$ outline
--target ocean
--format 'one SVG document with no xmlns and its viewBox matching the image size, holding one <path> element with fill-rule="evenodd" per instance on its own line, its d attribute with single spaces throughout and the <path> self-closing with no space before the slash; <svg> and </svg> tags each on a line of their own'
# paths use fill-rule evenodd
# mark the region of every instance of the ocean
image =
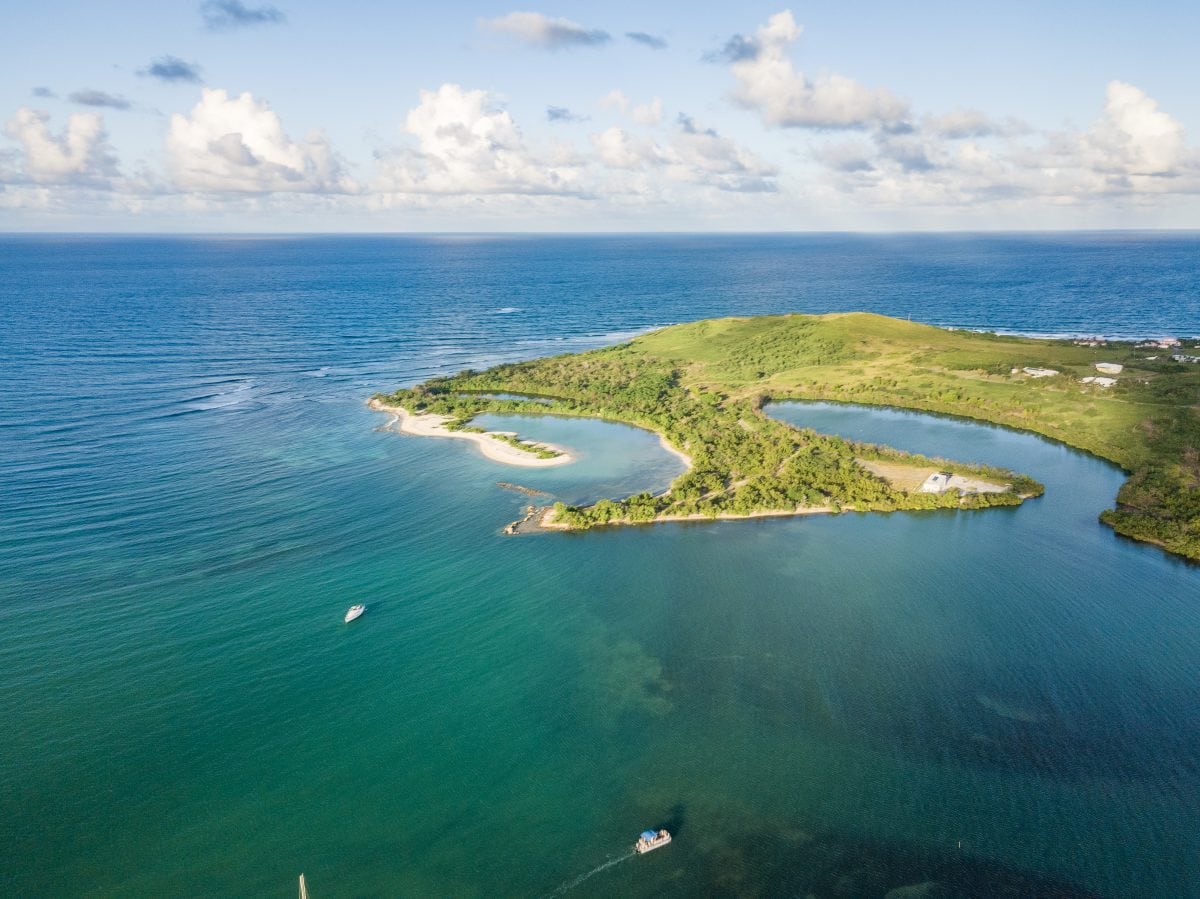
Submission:
<svg viewBox="0 0 1200 899">
<path fill-rule="evenodd" d="M 4 236 L 0 244 L 0 884 L 7 896 L 292 896 L 304 871 L 311 896 L 873 896 L 932 881 L 959 895 L 1200 897 L 1200 568 L 1118 537 L 1095 521 L 1123 479 L 1112 465 L 1030 435 L 907 412 L 782 403 L 771 414 L 836 433 L 1022 470 L 1047 483 L 1046 495 L 1017 509 L 680 524 L 510 538 L 499 533 L 529 499 L 496 484 L 514 481 L 572 502 L 666 486 L 681 467 L 648 433 L 603 422 L 524 419 L 511 424 L 580 453 L 574 465 L 529 471 L 492 464 L 465 442 L 399 437 L 364 400 L 438 374 L 611 344 L 658 326 L 713 316 L 865 310 L 951 327 L 1053 335 L 1200 336 L 1200 235 L 1094 233 L 1006 235 L 226 237 Z M 668 825 L 675 842 L 644 857 L 626 857 L 639 831 Z M 349 627 L 341 615 L 359 601 L 369 612 Z"/>
</svg>

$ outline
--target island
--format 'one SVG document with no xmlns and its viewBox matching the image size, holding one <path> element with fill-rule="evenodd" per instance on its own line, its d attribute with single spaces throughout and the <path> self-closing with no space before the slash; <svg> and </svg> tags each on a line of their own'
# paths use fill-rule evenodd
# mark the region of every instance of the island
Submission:
<svg viewBox="0 0 1200 899">
<path fill-rule="evenodd" d="M 1100 519 L 1119 533 L 1200 560 L 1200 358 L 1165 340 L 1152 345 L 1100 340 L 1053 340 L 946 329 L 865 313 L 713 319 L 667 327 L 616 346 L 459 373 L 371 399 L 374 404 L 422 416 L 439 415 L 444 428 L 463 429 L 481 412 L 588 416 L 651 429 L 689 460 L 689 468 L 662 493 L 601 500 L 588 507 L 553 506 L 542 523 L 564 529 L 673 520 L 823 513 L 1013 506 L 1044 491 L 1034 478 L 1002 469 L 925 457 L 794 427 L 763 414 L 769 401 L 816 400 L 881 405 L 970 418 L 1040 434 L 1114 462 L 1129 473 L 1112 509 L 1100 511 Z"/>
</svg>

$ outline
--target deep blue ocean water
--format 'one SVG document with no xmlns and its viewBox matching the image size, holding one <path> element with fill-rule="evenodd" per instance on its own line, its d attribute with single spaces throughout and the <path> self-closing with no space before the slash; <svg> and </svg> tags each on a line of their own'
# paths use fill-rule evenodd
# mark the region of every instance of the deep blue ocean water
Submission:
<svg viewBox="0 0 1200 899">
<path fill-rule="evenodd" d="M 571 887 L 569 895 L 872 895 L 933 879 L 978 896 L 1017 884 L 1015 895 L 1200 896 L 1200 569 L 1116 537 L 1095 521 L 1122 479 L 1110 465 L 1028 435 L 905 413 L 822 406 L 780 407 L 774 413 L 834 432 L 1025 470 L 1047 483 L 1047 495 L 1016 510 L 676 525 L 512 539 L 498 533 L 528 500 L 495 484 L 516 481 L 571 500 L 665 486 L 679 466 L 648 434 L 612 425 L 551 419 L 516 422 L 517 429 L 580 449 L 576 465 L 529 472 L 491 464 L 465 443 L 398 437 L 363 405 L 369 394 L 459 369 L 603 345 L 659 325 L 718 315 L 869 310 L 947 326 L 1047 334 L 1200 335 L 1200 238 L 1192 234 L 975 236 L 0 238 L 0 884 L 7 895 L 288 895 L 304 870 L 313 895 L 546 895 L 622 854 L 643 827 L 669 823 L 678 838 L 667 850 L 612 866 Z M 349 628 L 340 615 L 361 600 L 369 614 Z"/>
</svg>

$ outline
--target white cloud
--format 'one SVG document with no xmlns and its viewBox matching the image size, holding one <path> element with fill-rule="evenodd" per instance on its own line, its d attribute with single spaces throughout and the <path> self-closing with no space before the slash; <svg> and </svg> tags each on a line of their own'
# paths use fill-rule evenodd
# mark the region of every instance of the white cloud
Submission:
<svg viewBox="0 0 1200 899">
<path fill-rule="evenodd" d="M 591 136 L 593 147 L 599 159 L 606 167 L 629 170 L 640 170 L 649 165 L 656 165 L 663 161 L 657 144 L 652 140 L 637 137 L 616 125 L 602 132 Z"/>
<path fill-rule="evenodd" d="M 657 97 L 647 103 L 634 105 L 628 96 L 618 89 L 614 89 L 598 100 L 598 106 L 603 109 L 614 109 L 627 116 L 637 124 L 650 127 L 656 127 L 662 123 L 664 115 L 664 108 L 661 99 Z"/>
<path fill-rule="evenodd" d="M 630 102 L 629 98 L 619 89 L 614 89 L 598 101 L 598 105 L 603 109 L 616 109 L 623 113 L 628 110 Z"/>
<path fill-rule="evenodd" d="M 716 131 L 698 126 L 689 117 L 681 116 L 678 127 L 669 144 L 671 163 L 670 176 L 679 180 L 716 187 L 722 190 L 744 192 L 770 192 L 776 190 L 773 178 L 777 173 L 776 169 L 730 139 L 720 136 Z"/>
<path fill-rule="evenodd" d="M 661 97 L 614 90 L 599 100 L 595 132 L 580 138 L 587 126 L 557 128 L 554 139 L 529 138 L 495 95 L 450 83 L 422 93 L 401 124 L 402 145 L 376 152 L 376 175 L 358 184 L 320 130 L 293 141 L 269 104 L 250 95 L 203 89 L 196 107 L 168 121 L 164 168 L 135 162 L 119 171 L 99 111 L 78 112 L 56 127 L 46 114 L 22 106 L 2 128 L 11 142 L 0 140 L 0 208 L 40 210 L 48 217 L 74 215 L 176 215 L 189 222 L 238 216 L 270 226 L 304 218 L 385 214 L 400 207 L 430 227 L 508 226 L 516 222 L 600 222 L 635 228 L 648 222 L 737 221 L 753 226 L 794 227 L 812 213 L 862 215 L 869 224 L 888 216 L 900 227 L 937 217 L 954 225 L 1043 224 L 1062 213 L 1074 224 L 1187 224 L 1200 206 L 1200 155 L 1180 122 L 1137 86 L 1111 81 L 1091 125 L 1049 132 L 969 107 L 938 114 L 914 114 L 903 100 L 836 75 L 805 77 L 788 58 L 801 30 L 786 11 L 749 36 L 732 40 L 724 52 L 737 82 L 738 100 L 774 126 L 809 129 L 789 136 L 794 156 L 784 173 L 740 143 L 674 113 Z M 546 111 L 551 121 L 584 121 L 565 107 Z"/>
<path fill-rule="evenodd" d="M 664 144 L 645 137 L 639 137 L 615 126 L 592 136 L 593 147 L 600 162 L 608 168 L 631 171 L 656 171 L 672 182 L 710 187 L 733 192 L 770 192 L 776 189 L 773 179 L 778 171 L 742 147 L 712 130 L 699 127 L 689 118 L 682 116 Z M 650 185 L 640 185 L 641 189 L 648 189 Z"/>
<path fill-rule="evenodd" d="M 638 124 L 645 126 L 657 126 L 662 123 L 664 111 L 661 99 L 655 98 L 651 103 L 638 105 L 632 110 L 631 117 Z"/>
<path fill-rule="evenodd" d="M 836 173 L 849 173 L 870 171 L 875 168 L 873 159 L 877 148 L 863 140 L 849 140 L 847 141 L 827 142 L 814 149 L 815 158 Z"/>
<path fill-rule="evenodd" d="M 906 134 L 875 133 L 873 142 L 826 143 L 814 149 L 814 157 L 826 167 L 833 186 L 867 204 L 965 206 L 1011 203 L 1057 206 L 1086 206 L 1105 201 L 1144 204 L 1166 194 L 1200 193 L 1200 155 L 1188 146 L 1183 126 L 1140 89 L 1115 80 L 1108 85 L 1103 110 L 1091 127 L 1082 131 L 1030 135 L 1020 123 L 997 126 L 978 113 L 957 113 L 923 120 L 923 129 Z"/>
<path fill-rule="evenodd" d="M 77 113 L 70 115 L 60 136 L 51 133 L 46 113 L 22 106 L 5 126 L 5 134 L 22 145 L 20 168 L 25 179 L 38 184 L 53 184 L 106 187 L 117 174 L 117 164 L 107 140 L 102 116 L 97 113 Z"/>
<path fill-rule="evenodd" d="M 724 52 L 737 83 L 733 97 L 741 106 L 758 111 L 766 123 L 773 126 L 824 129 L 888 128 L 905 124 L 909 114 L 909 104 L 884 88 L 869 88 L 854 80 L 838 74 L 822 73 L 813 80 L 795 68 L 788 54 L 803 32 L 789 9 L 769 17 L 767 24 L 758 29 L 753 38 L 735 37 L 727 44 Z"/>
<path fill-rule="evenodd" d="M 577 161 L 572 153 L 559 146 L 539 154 L 529 149 L 509 112 L 498 107 L 484 90 L 464 90 L 459 84 L 444 84 L 436 91 L 421 91 L 419 105 L 409 112 L 403 129 L 418 142 L 416 150 L 403 150 L 381 161 L 380 189 L 387 192 L 439 194 L 569 194 L 578 192 Z"/>
<path fill-rule="evenodd" d="M 1135 177 L 1174 175 L 1187 162 L 1189 154 L 1183 125 L 1159 108 L 1157 102 L 1135 86 L 1113 80 L 1107 87 L 1104 113 L 1087 134 L 1085 140 L 1089 162 L 1099 171 Z"/>
<path fill-rule="evenodd" d="M 358 185 L 345 173 L 342 161 L 320 130 L 311 131 L 301 142 L 292 141 L 284 131 L 281 120 L 265 101 L 257 100 L 248 92 L 231 98 L 224 90 L 205 89 L 190 115 L 172 114 L 166 142 L 170 168 L 178 188 L 195 191 L 259 193 L 281 192 L 304 193 L 353 193 Z"/>
<path fill-rule="evenodd" d="M 482 25 L 496 32 L 506 34 L 534 47 L 551 50 L 555 50 L 579 46 L 595 46 L 611 41 L 611 35 L 600 29 L 590 29 L 576 22 L 563 18 L 553 18 L 537 12 L 512 12 L 502 17 L 481 21 Z"/>
</svg>

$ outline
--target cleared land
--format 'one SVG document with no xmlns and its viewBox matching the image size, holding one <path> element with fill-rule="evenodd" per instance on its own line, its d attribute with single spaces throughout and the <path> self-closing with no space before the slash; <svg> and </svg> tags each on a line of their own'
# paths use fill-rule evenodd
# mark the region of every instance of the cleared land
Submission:
<svg viewBox="0 0 1200 899">
<path fill-rule="evenodd" d="M 898 489 L 910 492 L 917 491 L 930 475 L 936 473 L 939 469 L 933 466 L 918 466 L 894 463 L 875 462 L 866 459 L 857 461 L 866 469 Z"/>
<path fill-rule="evenodd" d="M 484 411 L 588 415 L 636 424 L 657 431 L 694 463 L 661 497 L 644 494 L 618 501 L 605 500 L 585 509 L 561 508 L 555 518 L 574 527 L 685 516 L 833 509 L 884 510 L 1013 504 L 1042 490 L 1036 482 L 1010 472 L 925 458 L 790 427 L 760 413 L 769 399 L 816 399 L 884 405 L 963 416 L 1039 433 L 1115 462 L 1130 473 L 1113 510 L 1104 510 L 1100 518 L 1124 535 L 1158 544 L 1189 558 L 1200 559 L 1200 366 L 1177 362 L 1129 344 L 1090 347 L 1059 341 L 954 331 L 863 313 L 817 316 L 794 315 L 710 320 L 669 327 L 612 348 L 521 363 L 439 379 L 381 399 L 414 411 L 451 415 L 461 423 Z M 1009 492 L 972 496 L 919 494 L 868 471 L 857 460 L 942 470 L 1013 486 Z M 1124 365 L 1117 384 L 1107 389 L 1081 383 L 1101 361 Z M 478 392 L 532 395 L 541 401 L 485 398 Z M 1023 368 L 1054 369 L 1059 375 L 1034 378 L 1023 373 Z"/>
</svg>

